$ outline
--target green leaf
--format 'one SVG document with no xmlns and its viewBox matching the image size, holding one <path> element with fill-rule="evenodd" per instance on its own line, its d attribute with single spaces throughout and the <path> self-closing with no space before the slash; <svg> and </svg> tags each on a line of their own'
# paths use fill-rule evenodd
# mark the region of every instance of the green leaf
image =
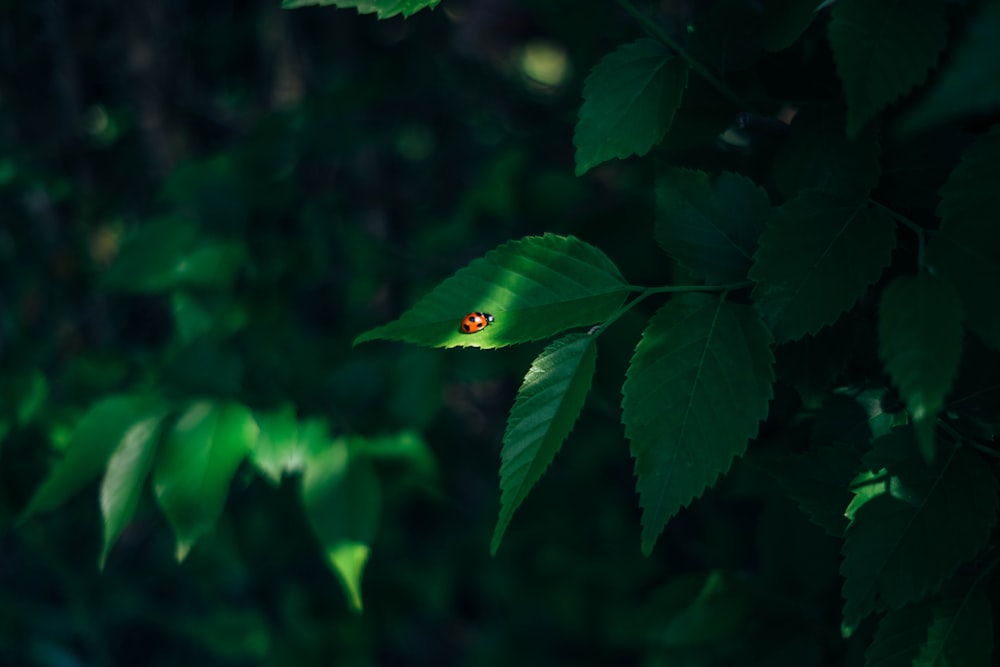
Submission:
<svg viewBox="0 0 1000 667">
<path fill-rule="evenodd" d="M 346 441 L 336 440 L 310 458 L 304 475 L 302 485 L 302 495 L 307 517 L 326 554 L 328 562 L 343 586 L 353 609 L 360 612 L 362 608 L 360 582 L 378 524 L 381 507 L 381 487 L 369 460 L 351 458 Z"/>
<path fill-rule="evenodd" d="M 966 326 L 989 346 L 1000 350 L 1000 309 L 995 306 L 996 288 L 1000 283 L 1000 226 L 995 223 L 1000 217 L 1000 190 L 995 186 L 1000 180 L 1000 125 L 970 146 L 942 189 L 937 213 L 943 222 L 939 233 L 932 238 L 927 249 L 927 264 L 953 284 L 961 298 Z"/>
<path fill-rule="evenodd" d="M 895 243 L 893 222 L 887 214 L 863 201 L 812 190 L 776 209 L 762 237 L 750 275 L 755 282 L 754 300 L 766 323 L 771 327 L 778 342 L 798 339 L 807 334 L 813 334 L 833 322 L 861 296 L 867 287 L 878 279 L 884 267 L 889 264 Z"/>
<path fill-rule="evenodd" d="M 928 626 L 932 620 L 933 605 L 927 601 L 904 607 L 900 610 L 888 612 L 881 620 L 874 638 L 865 654 L 865 667 L 913 667 L 915 659 L 927 641 Z"/>
<path fill-rule="evenodd" d="M 954 665 L 986 666 L 992 664 L 993 634 L 992 605 L 983 588 L 983 581 L 981 577 L 967 587 L 949 591 L 943 599 L 934 605 L 932 622 L 928 630 L 926 644 L 912 665 L 916 667 L 948 667 Z"/>
<path fill-rule="evenodd" d="M 848 107 L 847 135 L 853 138 L 874 115 L 924 81 L 929 71 L 935 66 L 946 43 L 948 25 L 945 12 L 945 3 L 939 0 L 839 0 L 834 5 L 829 30 L 829 38 L 838 72 L 842 81 Z"/>
<path fill-rule="evenodd" d="M 793 119 L 789 133 L 782 141 L 775 155 L 772 171 L 778 191 L 787 199 L 792 199 L 802 191 L 814 188 L 846 195 L 867 196 L 880 178 L 880 147 L 875 127 L 867 127 L 851 140 L 844 136 L 844 111 L 839 107 L 809 107 L 798 112 Z"/>
<path fill-rule="evenodd" d="M 199 237 L 199 231 L 193 223 L 180 219 L 163 219 L 148 223 L 137 230 L 126 242 L 112 267 L 104 276 L 104 283 L 108 288 L 127 292 L 154 293 L 183 287 L 202 288 L 225 288 L 231 286 L 246 261 L 246 251 L 242 243 L 207 241 Z"/>
<path fill-rule="evenodd" d="M 773 52 L 780 51 L 794 44 L 816 16 L 816 10 L 820 0 L 768 0 L 763 9 L 763 44 L 766 51 Z"/>
<path fill-rule="evenodd" d="M 998 482 L 991 469 L 969 447 L 957 447 L 928 467 L 915 453 L 916 445 L 912 427 L 906 425 L 877 440 L 865 462 L 871 470 L 886 470 L 878 487 L 871 486 L 859 492 L 869 496 L 853 511 L 853 519 L 846 532 L 841 573 L 845 579 L 843 588 L 845 624 L 852 626 L 873 611 L 886 608 L 897 609 L 934 591 L 964 562 L 972 558 L 984 546 L 995 523 L 998 504 Z"/>
<path fill-rule="evenodd" d="M 997 109 L 1000 105 L 1000 2 L 985 2 L 977 17 L 971 21 L 961 42 L 955 47 L 947 65 L 936 82 L 919 104 L 899 122 L 900 133 L 912 133 L 929 128 L 953 117 Z"/>
<path fill-rule="evenodd" d="M 176 535 L 178 560 L 183 560 L 196 541 L 211 530 L 223 510 L 230 482 L 243 458 L 250 452 L 258 436 L 259 429 L 248 408 L 239 403 L 202 401 L 191 404 L 179 417 L 161 446 L 154 470 L 154 492 Z"/>
<path fill-rule="evenodd" d="M 128 429 L 110 458 L 100 489 L 100 505 L 103 518 L 104 538 L 98 567 L 103 568 L 110 550 L 134 514 L 147 478 L 155 459 L 160 426 L 164 415 L 160 413 L 146 418 L 136 423 Z"/>
<path fill-rule="evenodd" d="M 598 249 L 575 238 L 547 234 L 506 243 L 475 260 L 442 283 L 394 322 L 365 332 L 355 339 L 354 344 L 377 339 L 396 340 L 437 347 L 477 347 L 488 349 L 550 337 L 566 329 L 600 322 L 615 312 L 628 294 L 628 288 L 616 266 Z M 472 310 L 494 314 L 495 322 L 478 333 L 464 334 L 459 331 L 460 320 Z"/>
<path fill-rule="evenodd" d="M 159 401 L 153 397 L 132 395 L 122 395 L 104 399 L 92 406 L 76 426 L 66 448 L 66 453 L 36 492 L 23 513 L 22 520 L 40 512 L 45 512 L 54 509 L 100 475 L 112 454 L 125 438 L 133 426 L 157 413 L 159 409 Z"/>
<path fill-rule="evenodd" d="M 744 279 L 751 264 L 757 242 L 770 206 L 766 192 L 745 177 L 725 171 L 713 180 L 703 171 L 673 168 L 663 171 L 657 181 L 656 195 L 657 215 L 655 232 L 657 241 L 666 252 L 697 278 L 719 283 Z"/>
<path fill-rule="evenodd" d="M 334 6 L 342 9 L 355 8 L 359 14 L 376 13 L 379 20 L 384 19 L 400 14 L 408 17 L 425 8 L 434 8 L 441 0 L 282 0 L 282 8 L 291 9 L 309 6 Z"/>
<path fill-rule="evenodd" d="M 501 508 L 491 544 L 491 552 L 495 553 L 513 514 L 549 465 L 577 420 L 591 385 L 596 363 L 596 339 L 587 334 L 571 334 L 551 344 L 536 358 L 524 379 L 509 417 L 501 457 Z"/>
<path fill-rule="evenodd" d="M 917 427 L 916 431 L 924 457 L 929 463 L 934 457 L 934 424 L 959 367 L 963 333 L 961 307 L 956 293 L 949 284 L 922 271 L 918 276 L 900 276 L 883 290 L 879 313 L 879 335 L 880 353 L 887 371 L 900 392 Z"/>
<path fill-rule="evenodd" d="M 647 327 L 631 361 L 623 391 L 623 420 L 636 462 L 637 487 L 643 512 L 643 552 L 649 554 L 667 521 L 728 470 L 734 458 L 744 453 L 748 440 L 756 435 L 759 422 L 765 417 L 772 393 L 773 367 L 770 336 L 751 307 L 734 304 L 713 295 L 691 294 L 670 300 L 654 316 Z"/>
<path fill-rule="evenodd" d="M 660 42 L 650 39 L 643 39 L 620 47 L 600 61 L 591 71 L 584 84 L 583 101 L 574 135 L 576 151 L 576 174 L 580 176 L 595 166 L 613 158 L 624 158 L 634 154 L 642 156 L 663 139 L 681 102 L 687 82 L 688 68 L 683 60 L 671 54 Z"/>
<path fill-rule="evenodd" d="M 254 417 L 259 429 L 259 437 L 250 455 L 253 463 L 273 485 L 280 485 L 284 472 L 297 472 L 304 469 L 307 459 L 307 454 L 299 438 L 299 427 L 294 408 L 290 403 L 275 411 L 264 413 L 256 412 Z"/>
</svg>

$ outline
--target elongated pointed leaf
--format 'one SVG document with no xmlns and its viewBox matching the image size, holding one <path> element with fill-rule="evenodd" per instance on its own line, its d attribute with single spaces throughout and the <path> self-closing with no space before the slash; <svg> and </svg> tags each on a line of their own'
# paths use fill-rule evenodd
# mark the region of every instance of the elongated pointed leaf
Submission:
<svg viewBox="0 0 1000 667">
<path fill-rule="evenodd" d="M 995 303 L 997 286 L 1000 282 L 1000 225 L 995 223 L 1000 217 L 1000 190 L 995 185 L 1000 182 L 1000 125 L 969 147 L 943 187 L 937 212 L 943 223 L 938 234 L 933 237 L 927 248 L 927 263 L 955 286 L 961 298 L 966 325 L 989 346 L 1000 350 L 1000 310 Z"/>
<path fill-rule="evenodd" d="M 936 64 L 947 39 L 947 23 L 944 3 L 939 0 L 839 0 L 834 5 L 829 31 L 829 39 L 848 104 L 847 133 L 850 137 L 856 136 L 867 122 L 878 112 L 925 80 L 928 73 Z"/>
<path fill-rule="evenodd" d="M 104 537 L 99 566 L 103 569 L 108 553 L 134 514 L 157 452 L 157 440 L 163 414 L 156 414 L 138 422 L 128 429 L 110 458 L 101 486 L 100 495 L 100 504 L 104 522 Z"/>
<path fill-rule="evenodd" d="M 642 39 L 621 47 L 607 56 L 593 68 L 584 84 L 582 105 L 574 135 L 576 150 L 576 175 L 581 175 L 593 167 L 612 158 L 624 158 L 634 154 L 642 156 L 663 139 L 681 102 L 688 75 L 688 68 L 683 60 L 671 54 L 660 42 L 650 39 Z"/>
<path fill-rule="evenodd" d="M 336 440 L 310 458 L 302 481 L 302 495 L 307 517 L 326 554 L 329 565 L 338 577 L 346 592 L 352 608 L 357 611 L 362 610 L 361 580 L 377 527 L 381 508 L 381 487 L 369 460 L 351 458 L 347 444 L 342 440 Z"/>
<path fill-rule="evenodd" d="M 160 401 L 152 397 L 126 395 L 107 398 L 95 404 L 80 421 L 75 428 L 63 458 L 54 468 L 34 495 L 23 515 L 25 519 L 34 514 L 51 510 L 60 505 L 86 485 L 99 477 L 113 453 L 134 425 L 157 413 Z"/>
<path fill-rule="evenodd" d="M 919 276 L 901 276 L 883 290 L 879 314 L 879 331 L 880 353 L 886 367 L 917 426 L 917 434 L 925 459 L 931 461 L 934 455 L 934 423 L 959 367 L 963 330 L 958 295 L 949 284 L 923 271 Z"/>
<path fill-rule="evenodd" d="M 509 417 L 501 454 L 502 462 L 500 472 L 502 493 L 500 514 L 491 544 L 491 551 L 495 553 L 513 514 L 549 465 L 576 422 L 590 388 L 596 361 L 596 339 L 587 334 L 571 334 L 551 344 L 536 358 L 524 379 Z"/>
<path fill-rule="evenodd" d="M 154 469 L 154 493 L 174 531 L 177 542 L 177 559 L 183 560 L 195 542 L 213 528 L 223 509 L 231 480 L 243 458 L 248 454 L 258 435 L 258 427 L 248 409 L 240 403 L 197 402 L 190 405 L 179 417 L 161 447 Z"/>
<path fill-rule="evenodd" d="M 869 285 L 875 282 L 890 261 L 895 242 L 893 223 L 886 213 L 856 199 L 810 190 L 776 210 L 763 235 L 749 276 L 755 281 L 754 300 L 765 321 L 771 328 L 778 342 L 797 339 L 807 334 L 813 334 L 833 322 L 861 296 Z"/>
<path fill-rule="evenodd" d="M 984 2 L 978 16 L 971 21 L 949 61 L 928 94 L 911 113 L 904 117 L 900 125 L 901 132 L 912 133 L 940 123 L 956 116 L 1000 108 L 1000 2 Z"/>
<path fill-rule="evenodd" d="M 887 469 L 870 488 L 857 491 L 869 496 L 853 513 L 853 519 L 846 532 L 841 573 L 845 579 L 843 588 L 845 624 L 852 626 L 873 611 L 880 609 L 898 609 L 936 589 L 965 561 L 972 558 L 986 543 L 996 520 L 998 505 L 998 482 L 992 470 L 969 448 L 961 447 L 938 457 L 933 465 L 927 466 L 914 452 L 916 445 L 912 427 L 902 427 L 875 441 L 873 452 L 864 460 L 871 470 Z"/>
<path fill-rule="evenodd" d="M 928 627 L 932 619 L 933 607 L 932 603 L 926 601 L 907 606 L 897 611 L 890 611 L 883 617 L 873 640 L 865 654 L 865 667 L 913 667 L 915 659 L 927 642 Z"/>
<path fill-rule="evenodd" d="M 627 286 L 616 266 L 598 249 L 575 238 L 547 234 L 506 243 L 473 262 L 442 283 L 394 322 L 365 332 L 356 338 L 355 344 L 376 339 L 396 340 L 437 347 L 470 347 L 493 348 L 550 337 L 565 329 L 597 323 L 614 313 L 628 295 Z M 474 311 L 490 313 L 496 320 L 478 333 L 466 334 L 459 331 L 460 322 L 466 314 Z"/>
<path fill-rule="evenodd" d="M 257 413 L 253 416 L 260 429 L 257 442 L 251 452 L 252 463 L 275 485 L 280 485 L 283 473 L 300 471 L 305 467 L 307 458 L 299 437 L 298 426 L 293 405 L 287 405 L 276 411 L 265 413 Z"/>
<path fill-rule="evenodd" d="M 913 663 L 913 667 L 947 667 L 953 665 L 985 666 L 992 664 L 993 640 L 992 605 L 984 590 L 983 579 L 977 579 L 962 587 L 958 586 L 948 592 L 933 608 L 933 620 L 927 632 L 927 642 Z"/>
<path fill-rule="evenodd" d="M 399 14 L 408 17 L 425 8 L 434 8 L 441 0 L 282 0 L 282 8 L 289 9 L 310 6 L 333 6 L 343 9 L 355 8 L 359 14 L 376 13 L 379 19 L 385 19 Z"/>
<path fill-rule="evenodd" d="M 733 304 L 714 295 L 693 294 L 670 300 L 653 316 L 632 358 L 623 390 L 623 420 L 636 462 L 637 487 L 643 512 L 643 551 L 649 554 L 667 521 L 728 470 L 734 457 L 742 455 L 750 438 L 754 437 L 772 396 L 773 364 L 769 332 L 763 327 L 756 313 L 747 306 Z"/>
<path fill-rule="evenodd" d="M 770 205 L 766 192 L 744 177 L 727 171 L 712 179 L 703 171 L 672 168 L 661 173 L 657 181 L 656 196 L 657 211 L 656 240 L 667 253 L 695 276 L 710 282 L 722 283 L 744 279 L 750 266 Z"/>
</svg>

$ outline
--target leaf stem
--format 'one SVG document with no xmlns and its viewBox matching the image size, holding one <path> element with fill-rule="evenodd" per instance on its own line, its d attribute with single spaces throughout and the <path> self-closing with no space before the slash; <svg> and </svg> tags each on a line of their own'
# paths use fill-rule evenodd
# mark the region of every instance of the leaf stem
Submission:
<svg viewBox="0 0 1000 667">
<path fill-rule="evenodd" d="M 869 202 L 882 210 L 895 220 L 899 224 L 911 230 L 917 236 L 918 244 L 918 265 L 922 271 L 925 266 L 925 250 L 927 230 L 915 223 L 905 216 L 898 212 L 874 200 L 869 198 Z"/>
<path fill-rule="evenodd" d="M 655 287 L 648 287 L 629 285 L 628 290 L 634 292 L 640 292 L 638 296 L 622 306 L 598 327 L 592 330 L 592 335 L 597 336 L 623 315 L 649 296 L 665 293 L 708 292 L 722 292 L 721 298 L 725 298 L 725 293 L 737 289 L 748 287 L 752 285 L 752 281 L 746 280 L 737 282 L 718 285 L 671 285 Z"/>
<path fill-rule="evenodd" d="M 647 32 L 670 48 L 693 70 L 730 102 L 743 111 L 749 108 L 734 91 L 729 88 L 726 84 L 716 77 L 712 71 L 684 49 L 656 22 L 636 8 L 630 0 L 615 0 L 623 9 L 640 23 Z"/>
</svg>

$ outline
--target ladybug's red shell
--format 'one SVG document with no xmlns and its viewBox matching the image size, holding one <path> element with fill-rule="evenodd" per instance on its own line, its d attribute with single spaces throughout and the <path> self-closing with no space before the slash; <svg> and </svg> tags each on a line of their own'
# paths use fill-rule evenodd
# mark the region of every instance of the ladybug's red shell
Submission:
<svg viewBox="0 0 1000 667">
<path fill-rule="evenodd" d="M 494 322 L 494 316 L 488 313 L 480 312 L 471 312 L 462 319 L 459 329 L 461 333 L 469 334 L 476 333 L 484 329 L 490 324 Z"/>
</svg>

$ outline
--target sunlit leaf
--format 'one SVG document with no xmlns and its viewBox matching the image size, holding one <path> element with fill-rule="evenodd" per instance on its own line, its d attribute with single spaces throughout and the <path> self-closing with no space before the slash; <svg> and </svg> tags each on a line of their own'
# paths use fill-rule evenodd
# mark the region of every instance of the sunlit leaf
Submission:
<svg viewBox="0 0 1000 667">
<path fill-rule="evenodd" d="M 865 202 L 811 189 L 777 209 L 763 234 L 750 275 L 755 282 L 754 300 L 766 323 L 771 327 L 778 342 L 797 339 L 807 334 L 813 334 L 833 322 L 861 296 L 869 285 L 875 282 L 890 261 L 895 242 L 894 225 L 889 215 Z"/>
<path fill-rule="evenodd" d="M 875 114 L 925 80 L 928 73 L 937 63 L 941 51 L 945 47 L 948 27 L 944 3 L 939 0 L 838 0 L 833 7 L 829 31 L 829 39 L 848 105 L 847 134 L 853 138 Z"/>
<path fill-rule="evenodd" d="M 248 408 L 241 404 L 232 402 L 220 403 L 203 401 L 191 404 L 177 419 L 161 446 L 153 474 L 155 496 L 173 528 L 177 542 L 177 559 L 183 560 L 194 543 L 213 528 L 223 509 L 231 480 L 241 462 L 251 450 L 258 436 L 259 429 Z"/>
<path fill-rule="evenodd" d="M 593 167 L 610 159 L 644 155 L 664 137 L 680 104 L 687 83 L 688 67 L 682 59 L 673 55 L 660 42 L 650 39 L 643 39 L 620 47 L 600 61 L 592 70 L 584 84 L 582 104 L 574 135 L 576 150 L 576 175 L 582 175 Z"/>
<path fill-rule="evenodd" d="M 714 179 L 704 172 L 677 168 L 662 171 L 657 180 L 656 194 L 657 214 L 655 233 L 657 241 L 666 252 L 696 277 L 711 282 L 721 283 L 744 279 L 751 264 L 753 255 L 770 206 L 766 192 L 745 177 L 726 171 Z"/>
<path fill-rule="evenodd" d="M 898 388 L 917 427 L 916 431 L 925 459 L 932 460 L 934 456 L 934 423 L 958 369 L 961 355 L 963 330 L 958 296 L 949 284 L 922 271 L 918 276 L 901 276 L 883 290 L 879 314 L 879 333 L 880 353 L 889 374 Z"/>
<path fill-rule="evenodd" d="M 930 267 L 937 271 L 955 287 L 961 297 L 966 326 L 994 349 L 1000 349 L 1000 309 L 995 306 L 997 287 L 1000 283 L 1000 225 L 995 223 L 1000 217 L 1000 190 L 995 186 L 1000 180 L 1000 125 L 970 146 L 942 189 L 937 213 L 943 221 L 939 234 L 934 235 L 927 247 L 927 260 Z"/>
<path fill-rule="evenodd" d="M 355 339 L 355 344 L 378 339 L 397 340 L 435 347 L 470 347 L 493 348 L 550 337 L 566 329 L 600 322 L 615 312 L 628 294 L 627 286 L 618 269 L 602 251 L 575 238 L 547 234 L 506 243 L 474 261 L 438 286 L 394 322 L 365 332 Z M 466 334 L 459 332 L 459 324 L 466 314 L 475 311 L 490 313 L 495 317 L 494 323 L 477 333 Z"/>
<path fill-rule="evenodd" d="M 290 9 L 309 6 L 333 6 L 343 9 L 355 8 L 359 14 L 376 13 L 379 19 L 385 19 L 399 14 L 408 17 L 425 8 L 434 8 L 441 0 L 282 0 L 282 8 Z"/>
<path fill-rule="evenodd" d="M 536 358 L 524 379 L 509 417 L 501 457 L 501 508 L 491 544 L 491 551 L 495 553 L 513 514 L 549 465 L 576 422 L 590 388 L 596 361 L 596 339 L 587 334 L 571 334 L 551 344 Z"/>
<path fill-rule="evenodd" d="M 107 398 L 93 405 L 76 426 L 66 450 L 66 454 L 56 465 L 34 495 L 23 515 L 24 519 L 34 514 L 51 510 L 60 505 L 86 485 L 99 477 L 116 448 L 118 448 L 133 426 L 158 413 L 160 404 L 159 400 L 150 396 L 124 395 Z"/>
<path fill-rule="evenodd" d="M 750 438 L 756 435 L 759 422 L 766 416 L 768 403 L 772 395 L 773 367 L 770 336 L 751 307 L 730 303 L 716 295 L 692 294 L 669 300 L 650 321 L 632 358 L 623 390 L 623 420 L 634 458 L 642 516 L 644 553 L 649 554 L 667 521 L 699 495 L 731 466 L 733 458 L 742 455 Z"/>
<path fill-rule="evenodd" d="M 157 414 L 137 422 L 128 429 L 110 458 L 100 489 L 100 505 L 104 522 L 104 538 L 99 564 L 102 569 L 110 550 L 134 514 L 157 452 L 157 440 L 163 415 Z"/>
<path fill-rule="evenodd" d="M 992 470 L 968 447 L 959 447 L 938 456 L 930 467 L 915 453 L 916 445 L 912 427 L 902 427 L 875 441 L 873 450 L 864 460 L 871 470 L 886 469 L 875 492 L 856 510 L 846 532 L 841 573 L 844 577 L 844 622 L 851 627 L 872 612 L 883 609 L 898 609 L 936 589 L 964 562 L 970 559 L 984 546 L 995 523 L 998 504 L 998 482 Z"/>
</svg>

